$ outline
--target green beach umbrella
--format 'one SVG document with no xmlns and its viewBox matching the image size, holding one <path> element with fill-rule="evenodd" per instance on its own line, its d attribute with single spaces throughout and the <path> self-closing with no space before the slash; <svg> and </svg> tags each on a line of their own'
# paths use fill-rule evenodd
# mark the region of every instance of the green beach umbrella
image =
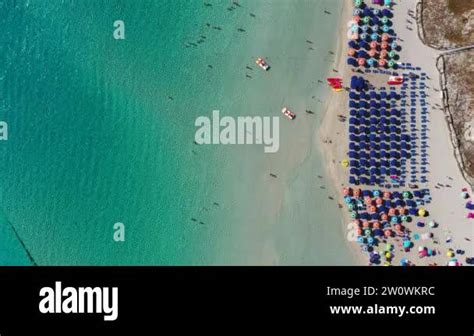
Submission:
<svg viewBox="0 0 474 336">
<path fill-rule="evenodd" d="M 363 23 L 368 24 L 370 21 L 370 17 L 366 16 L 362 19 L 362 21 Z"/>
<path fill-rule="evenodd" d="M 356 218 L 357 216 L 357 212 L 353 211 L 351 213 L 351 218 Z"/>
<path fill-rule="evenodd" d="M 388 17 L 384 16 L 385 17 L 382 17 L 381 21 L 384 25 L 388 23 L 390 21 Z"/>
<path fill-rule="evenodd" d="M 354 0 L 354 6 L 357 7 L 361 7 L 363 2 L 362 0 Z"/>
<path fill-rule="evenodd" d="M 387 63 L 390 68 L 393 68 L 395 66 L 395 62 L 391 60 Z"/>
<path fill-rule="evenodd" d="M 396 56 L 396 52 L 394 51 L 390 51 L 388 54 L 388 55 L 390 58 L 394 58 Z"/>
</svg>

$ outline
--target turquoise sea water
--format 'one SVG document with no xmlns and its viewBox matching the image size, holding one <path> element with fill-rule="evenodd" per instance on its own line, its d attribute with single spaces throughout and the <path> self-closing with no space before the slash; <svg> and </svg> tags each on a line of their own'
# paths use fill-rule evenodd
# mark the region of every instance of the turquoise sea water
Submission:
<svg viewBox="0 0 474 336">
<path fill-rule="evenodd" d="M 31 1 L 0 1 L 0 119 L 9 122 L 9 140 L 0 144 L 0 152 L 3 162 L 0 172 L 0 264 L 30 264 L 25 247 L 38 265 L 223 264 L 348 264 L 352 262 L 344 242 L 344 233 L 337 208 L 318 187 L 317 174 L 325 174 L 316 142 L 319 119 L 300 114 L 295 124 L 281 119 L 281 146 L 278 154 L 264 155 L 262 146 L 197 146 L 193 143 L 196 117 L 210 114 L 214 108 L 229 116 L 278 115 L 282 106 L 288 105 L 298 112 L 308 108 L 321 112 L 321 106 L 312 96 L 323 97 L 324 90 L 317 83 L 332 65 L 333 57 L 327 52 L 334 46 L 336 18 L 343 1 L 243 0 L 230 11 L 231 1 L 207 0 L 212 6 L 205 6 L 203 1 L 127 0 Z M 126 37 L 124 41 L 113 40 L 112 33 L 114 20 L 125 21 Z M 126 228 L 126 243 L 113 242 L 113 224 L 123 222 Z M 265 56 L 273 68 L 268 74 L 256 68 L 254 60 L 259 56 Z M 278 179 L 268 178 L 270 172 L 277 173 Z"/>
</svg>

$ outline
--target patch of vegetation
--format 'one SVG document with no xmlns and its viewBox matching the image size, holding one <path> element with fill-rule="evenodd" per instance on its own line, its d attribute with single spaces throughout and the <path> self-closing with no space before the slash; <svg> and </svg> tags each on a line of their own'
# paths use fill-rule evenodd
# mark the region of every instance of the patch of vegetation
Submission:
<svg viewBox="0 0 474 336">
<path fill-rule="evenodd" d="M 448 0 L 448 4 L 447 6 L 449 10 L 453 13 L 457 15 L 461 15 L 465 13 L 474 9 L 474 1 L 468 0 Z"/>
</svg>

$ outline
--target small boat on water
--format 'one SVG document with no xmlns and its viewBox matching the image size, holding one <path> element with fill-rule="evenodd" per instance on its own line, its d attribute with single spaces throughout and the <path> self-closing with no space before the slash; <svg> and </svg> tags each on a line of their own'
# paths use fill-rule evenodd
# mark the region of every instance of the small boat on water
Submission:
<svg viewBox="0 0 474 336">
<path fill-rule="evenodd" d="M 267 71 L 271 68 L 270 67 L 263 58 L 259 58 L 256 60 L 256 64 L 264 70 Z"/>
<path fill-rule="evenodd" d="M 390 76 L 388 81 L 388 85 L 399 85 L 403 84 L 404 80 L 403 76 Z"/>
<path fill-rule="evenodd" d="M 290 110 L 286 107 L 284 107 L 281 112 L 285 115 L 288 119 L 293 120 L 296 118 L 296 114 L 295 114 Z"/>
</svg>

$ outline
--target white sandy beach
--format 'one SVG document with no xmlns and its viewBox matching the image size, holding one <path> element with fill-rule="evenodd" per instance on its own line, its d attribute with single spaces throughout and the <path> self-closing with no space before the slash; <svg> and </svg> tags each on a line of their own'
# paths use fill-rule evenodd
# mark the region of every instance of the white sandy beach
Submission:
<svg viewBox="0 0 474 336">
<path fill-rule="evenodd" d="M 416 66 L 420 66 L 429 77 L 427 93 L 427 101 L 430 107 L 428 133 L 429 141 L 429 163 L 428 184 L 418 186 L 430 189 L 433 200 L 427 207 L 431 216 L 424 221 L 433 220 L 439 224 L 438 228 L 431 230 L 434 235 L 433 241 L 415 242 L 415 247 L 408 253 L 401 254 L 396 250 L 394 264 L 398 264 L 399 257 L 405 257 L 417 265 L 424 265 L 431 264 L 446 265 L 449 258 L 445 255 L 449 248 L 455 250 L 460 249 L 465 251 L 465 256 L 455 256 L 463 263 L 466 256 L 472 256 L 474 251 L 473 243 L 474 231 L 472 221 L 466 218 L 465 200 L 460 197 L 461 190 L 466 187 L 472 195 L 472 190 L 464 179 L 458 167 L 443 110 L 432 108 L 443 104 L 440 95 L 436 90 L 440 90 L 439 74 L 436 68 L 436 58 L 440 53 L 424 45 L 418 37 L 416 30 L 416 21 L 410 18 L 411 24 L 407 24 L 408 10 L 416 11 L 416 1 L 402 1 L 394 7 L 394 29 L 401 40 L 402 50 L 400 54 L 401 62 L 408 62 Z M 338 120 L 338 115 L 348 116 L 348 92 L 331 92 L 326 103 L 326 110 L 320 132 L 320 140 L 328 171 L 339 194 L 340 203 L 342 203 L 342 186 L 348 186 L 348 171 L 339 164 L 346 156 L 348 145 L 347 124 Z M 347 1 L 343 10 L 339 36 L 341 40 L 338 47 L 335 68 L 339 71 L 330 75 L 342 76 L 347 87 L 353 72 L 346 63 L 347 39 L 347 23 L 352 15 L 352 1 Z M 440 252 L 437 256 L 421 259 L 417 256 L 417 247 L 421 244 Z M 368 264 L 367 256 L 360 251 L 358 243 L 349 243 L 360 256 L 360 264 Z M 350 221 L 346 208 L 340 210 L 347 224 Z M 423 233 L 429 229 L 418 230 L 413 222 L 410 226 L 413 231 Z M 369 80 L 379 75 L 367 74 L 363 76 Z M 449 187 L 441 187 L 435 188 L 438 183 Z M 446 242 L 447 238 L 451 238 L 451 243 Z M 328 139 L 332 139 L 332 143 L 327 143 Z"/>
</svg>

